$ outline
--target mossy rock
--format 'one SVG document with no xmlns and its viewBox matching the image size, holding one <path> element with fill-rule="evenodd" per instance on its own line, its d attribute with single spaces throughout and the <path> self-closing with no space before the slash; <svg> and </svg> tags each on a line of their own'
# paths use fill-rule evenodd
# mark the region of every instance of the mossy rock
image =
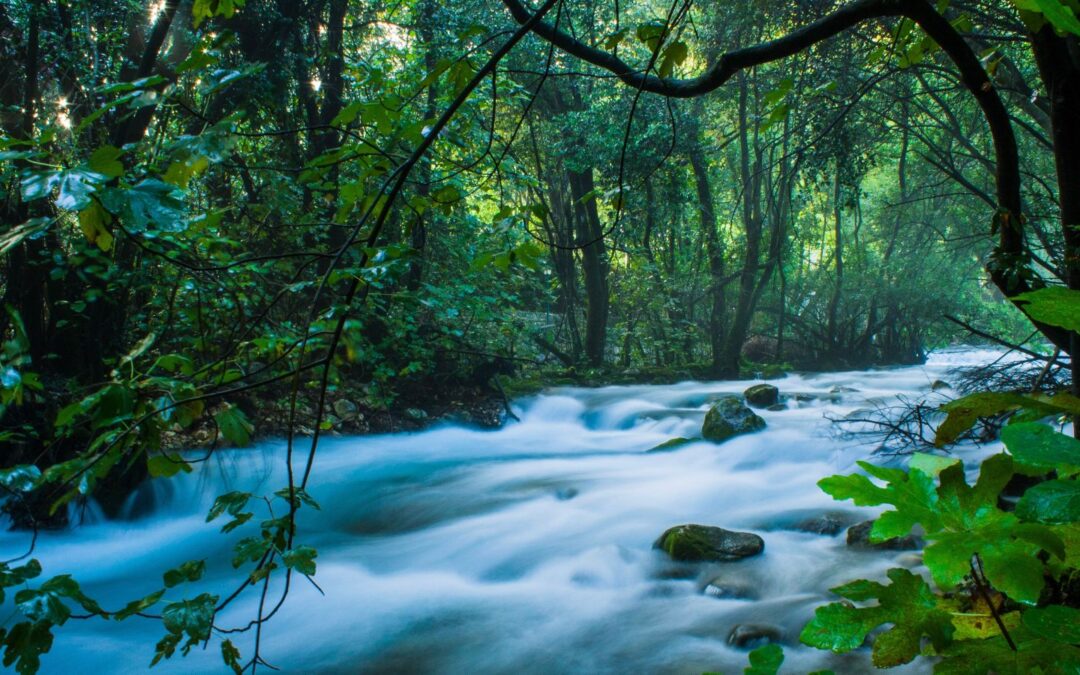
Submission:
<svg viewBox="0 0 1080 675">
<path fill-rule="evenodd" d="M 748 388 L 744 392 L 744 396 L 747 402 L 751 406 L 761 408 L 766 408 L 775 405 L 779 402 L 779 391 L 777 387 L 769 384 L 758 384 Z"/>
<path fill-rule="evenodd" d="M 705 439 L 719 443 L 739 435 L 756 432 L 765 428 L 766 424 L 765 420 L 751 411 L 738 396 L 727 396 L 716 402 L 710 409 L 706 415 L 702 429 L 702 434 Z"/>
<path fill-rule="evenodd" d="M 668 452 L 690 443 L 693 443 L 695 439 L 680 437 L 676 437 L 655 446 L 646 451 L 649 453 L 653 453 Z"/>
<path fill-rule="evenodd" d="M 760 554 L 764 549 L 764 540 L 756 534 L 732 531 L 717 527 L 692 524 L 673 527 L 664 532 L 653 546 L 666 552 L 673 560 L 688 562 L 720 562 L 733 561 Z"/>
</svg>

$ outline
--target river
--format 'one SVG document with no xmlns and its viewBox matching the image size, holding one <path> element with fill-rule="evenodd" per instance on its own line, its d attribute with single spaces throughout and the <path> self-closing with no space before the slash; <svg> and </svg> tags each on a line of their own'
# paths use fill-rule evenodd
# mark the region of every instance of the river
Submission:
<svg viewBox="0 0 1080 675">
<path fill-rule="evenodd" d="M 662 454 L 646 451 L 671 438 L 698 434 L 709 401 L 722 393 L 741 393 L 751 382 L 688 382 L 674 385 L 555 389 L 515 402 L 520 420 L 493 432 L 448 425 L 417 433 L 327 439 L 321 445 L 309 491 L 323 510 L 305 509 L 298 541 L 318 548 L 318 589 L 300 577 L 283 608 L 264 628 L 262 654 L 268 662 L 290 673 L 661 673 L 742 672 L 747 651 L 726 644 L 736 625 L 765 624 L 778 631 L 787 656 L 783 672 L 802 673 L 828 667 L 839 673 L 870 672 L 867 650 L 840 657 L 798 645 L 798 632 L 833 586 L 860 577 L 881 578 L 891 565 L 923 570 L 912 551 L 857 551 L 846 547 L 844 533 L 823 536 L 784 528 L 810 515 L 831 512 L 844 521 L 866 520 L 876 512 L 834 502 L 815 486 L 821 477 L 851 470 L 873 447 L 837 435 L 828 419 L 898 396 L 943 401 L 929 386 L 957 365 L 991 361 L 997 352 L 967 350 L 937 353 L 922 367 L 788 376 L 772 381 L 785 395 L 813 394 L 778 411 L 761 411 L 768 429 L 718 445 L 699 441 Z M 215 495 L 232 490 L 271 492 L 284 485 L 284 443 L 274 440 L 246 450 L 220 451 L 189 476 L 151 482 L 133 497 L 130 519 L 106 522 L 96 519 L 70 532 L 42 533 L 34 553 L 49 574 L 71 573 L 108 609 L 160 588 L 160 572 L 194 558 L 208 561 L 205 579 L 170 590 L 169 599 L 230 592 L 238 574 L 229 566 L 232 545 L 245 529 L 224 536 L 204 519 Z M 57 630 L 54 648 L 42 660 L 42 673 L 116 673 L 146 671 L 163 630 L 159 621 L 137 617 L 123 622 L 73 620 Z M 766 541 L 763 555 L 688 571 L 675 567 L 651 546 L 662 531 L 687 522 L 758 533 Z M 222 670 L 216 637 L 208 648 L 158 664 L 155 672 L 211 672 Z M 218 616 L 221 624 L 241 624 L 255 615 L 258 595 L 250 592 Z M 4 559 L 27 546 L 26 533 L 0 534 Z M 246 659 L 253 635 L 233 637 Z M 718 597 L 717 588 L 735 588 L 737 597 Z M 974 460 L 992 448 L 971 449 L 967 459 Z M 929 672 L 925 666 L 911 666 L 899 672 Z"/>
</svg>

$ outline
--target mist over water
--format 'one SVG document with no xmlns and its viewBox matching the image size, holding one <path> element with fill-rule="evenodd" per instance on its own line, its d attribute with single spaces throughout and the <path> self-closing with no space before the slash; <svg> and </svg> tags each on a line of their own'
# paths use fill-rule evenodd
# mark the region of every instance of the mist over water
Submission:
<svg viewBox="0 0 1080 675">
<path fill-rule="evenodd" d="M 285 672 L 324 673 L 661 673 L 742 672 L 748 652 L 726 644 L 736 624 L 766 624 L 779 629 L 786 656 L 784 673 L 830 668 L 839 673 L 871 672 L 866 649 L 843 658 L 798 645 L 798 632 L 833 586 L 860 577 L 880 578 L 893 565 L 923 570 L 912 551 L 851 551 L 843 538 L 783 529 L 801 518 L 830 511 L 855 523 L 877 513 L 830 500 L 815 484 L 824 476 L 853 470 L 875 447 L 840 436 L 827 420 L 900 395 L 937 402 L 948 392 L 930 392 L 930 384 L 958 365 L 986 364 L 1000 353 L 964 349 L 933 354 L 925 367 L 789 376 L 771 382 L 791 398 L 783 411 L 759 411 L 768 429 L 718 445 L 699 441 L 662 454 L 646 451 L 674 437 L 698 435 L 710 401 L 723 394 L 740 393 L 753 382 L 691 382 L 674 385 L 555 389 L 515 403 L 519 421 L 493 432 L 448 425 L 418 433 L 323 440 L 309 490 L 323 510 L 302 509 L 297 542 L 318 548 L 318 589 L 298 576 L 282 609 L 264 628 L 262 655 Z M 88 594 L 112 610 L 161 587 L 160 573 L 191 559 L 207 559 L 205 579 L 169 590 L 168 599 L 230 593 L 240 576 L 231 568 L 232 546 L 254 523 L 226 536 L 204 518 L 215 496 L 234 489 L 268 494 L 286 485 L 283 442 L 273 440 L 245 450 L 220 451 L 188 476 L 152 481 L 132 497 L 127 520 L 106 522 L 98 518 L 73 531 L 41 534 L 34 553 L 49 575 L 72 573 Z M 134 618 L 121 623 L 73 620 L 57 630 L 53 651 L 42 659 L 42 673 L 144 671 L 164 630 L 158 620 Z M 755 532 L 765 539 L 765 554 L 738 562 L 681 570 L 652 548 L 661 531 L 687 522 Z M 208 672 L 222 669 L 216 637 L 206 649 L 156 665 L 157 672 Z M 242 625 L 257 615 L 258 593 L 250 590 L 218 617 L 219 625 Z M 746 590 L 750 599 L 717 598 L 702 589 L 715 577 Z M 29 544 L 26 533 L 0 533 L 1 558 L 16 556 Z M 997 446 L 956 450 L 965 460 L 977 461 Z M 253 634 L 231 636 L 247 659 Z M 797 403 L 794 394 L 814 395 Z"/>
</svg>

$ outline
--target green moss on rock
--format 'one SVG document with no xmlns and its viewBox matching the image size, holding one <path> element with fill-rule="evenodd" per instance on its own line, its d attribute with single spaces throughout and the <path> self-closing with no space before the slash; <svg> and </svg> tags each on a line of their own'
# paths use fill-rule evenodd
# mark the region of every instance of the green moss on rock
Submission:
<svg viewBox="0 0 1080 675">
<path fill-rule="evenodd" d="M 727 396 L 716 402 L 710 409 L 706 415 L 702 430 L 703 437 L 714 442 L 723 442 L 735 436 L 759 431 L 765 428 L 766 424 L 765 420 L 751 411 L 738 396 Z"/>
<path fill-rule="evenodd" d="M 672 527 L 663 533 L 654 546 L 664 551 L 674 560 L 688 562 L 733 561 L 759 554 L 764 550 L 764 541 L 756 534 L 731 531 L 718 527 L 690 524 Z"/>
</svg>

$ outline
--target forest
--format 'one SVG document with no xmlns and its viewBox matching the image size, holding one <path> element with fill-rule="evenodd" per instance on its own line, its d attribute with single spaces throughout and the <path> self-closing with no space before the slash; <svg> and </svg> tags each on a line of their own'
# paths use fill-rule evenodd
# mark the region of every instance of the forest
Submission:
<svg viewBox="0 0 1080 675">
<path fill-rule="evenodd" d="M 4 667 L 19 673 L 136 672 L 608 673 L 858 673 L 886 667 L 905 673 L 1080 673 L 1080 372 L 1072 355 L 1080 346 L 1080 3 L 1076 0 L 276 0 L 0 0 L 0 565 L 0 650 Z"/>
</svg>

